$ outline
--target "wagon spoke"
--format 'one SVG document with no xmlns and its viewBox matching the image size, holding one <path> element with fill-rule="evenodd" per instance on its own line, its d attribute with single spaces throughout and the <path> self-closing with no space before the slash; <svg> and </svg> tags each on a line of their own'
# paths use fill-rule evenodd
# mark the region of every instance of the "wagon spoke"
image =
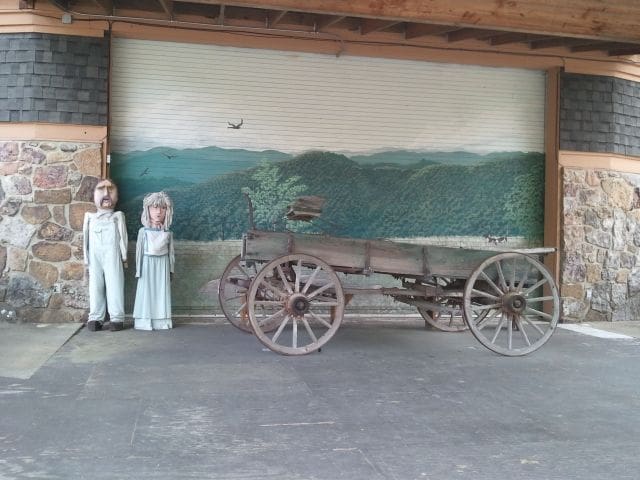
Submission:
<svg viewBox="0 0 640 480">
<path fill-rule="evenodd" d="M 289 320 L 289 315 L 286 315 L 284 319 L 279 326 L 271 340 L 275 343 L 281 334 Z"/>
<path fill-rule="evenodd" d="M 489 320 L 497 318 L 497 316 L 501 313 L 497 310 L 493 310 L 495 311 L 491 312 L 484 318 L 480 320 L 475 324 L 478 329 L 478 330 L 482 330 L 488 324 Z"/>
<path fill-rule="evenodd" d="M 295 277 L 295 292 L 299 292 L 300 290 L 300 278 L 302 274 L 302 259 L 298 259 L 298 270 Z"/>
<path fill-rule="evenodd" d="M 547 279 L 543 278 L 540 280 L 532 286 L 526 289 L 523 293 L 526 295 L 530 294 L 530 293 L 546 283 L 547 283 Z"/>
<path fill-rule="evenodd" d="M 312 340 L 314 343 L 318 341 L 306 318 L 303 317 L 302 320 L 304 326 L 308 334 L 312 339 Z"/>
<path fill-rule="evenodd" d="M 339 305 L 339 303 L 334 301 L 330 302 L 320 301 L 314 301 L 316 302 L 311 302 L 310 305 L 317 307 L 335 307 Z"/>
<path fill-rule="evenodd" d="M 506 291 L 508 288 L 504 275 L 501 264 L 500 262 L 496 262 L 496 268 L 498 273 L 499 281 L 500 279 L 500 284 L 502 287 L 503 291 Z"/>
<path fill-rule="evenodd" d="M 228 301 L 231 300 L 236 300 L 242 298 L 246 296 L 246 292 L 244 293 L 239 293 L 241 294 L 226 297 Z"/>
<path fill-rule="evenodd" d="M 308 301 L 312 299 L 321 293 L 334 286 L 334 284 L 332 283 L 328 283 L 316 290 L 308 296 L 307 297 Z"/>
<path fill-rule="evenodd" d="M 293 292 L 286 277 L 283 272 L 281 264 L 277 266 L 278 273 L 286 289 L 289 294 L 292 294 Z"/>
<path fill-rule="evenodd" d="M 324 319 L 313 312 L 311 312 L 310 310 L 309 315 L 321 323 L 327 328 L 331 328 L 332 325 Z"/>
<path fill-rule="evenodd" d="M 480 296 L 494 300 L 499 300 L 499 298 L 486 292 L 480 290 L 474 289 L 472 289 L 472 293 L 478 296 Z"/>
<path fill-rule="evenodd" d="M 503 314 L 502 313 L 500 321 L 496 328 L 494 335 L 491 340 L 491 343 L 494 344 L 500 332 L 505 321 L 505 315 Z"/>
<path fill-rule="evenodd" d="M 512 350 L 513 340 L 513 321 L 511 316 L 507 315 L 507 328 L 508 344 L 508 348 Z"/>
<path fill-rule="evenodd" d="M 254 302 L 254 304 L 260 306 L 281 306 L 283 302 L 279 300 L 258 300 Z"/>
<path fill-rule="evenodd" d="M 285 311 L 284 307 L 275 313 L 265 318 L 261 319 L 262 320 L 257 323 L 261 327 L 269 322 L 276 319 L 277 317 L 282 315 Z"/>
<path fill-rule="evenodd" d="M 313 283 L 318 273 L 319 273 L 321 269 L 320 265 L 319 267 L 318 265 L 312 274 L 307 281 L 302 291 L 303 294 L 306 294 L 309 288 Z"/>
<path fill-rule="evenodd" d="M 475 305 L 471 307 L 473 311 L 481 311 L 488 310 L 497 309 L 501 307 L 501 303 L 494 303 L 496 304 L 484 305 Z"/>
<path fill-rule="evenodd" d="M 524 313 L 532 313 L 537 316 L 545 318 L 548 320 L 550 320 L 553 318 L 552 315 L 546 313 L 529 307 L 528 306 Z"/>
<path fill-rule="evenodd" d="M 499 295 L 503 295 L 504 293 L 503 291 L 499 289 L 499 288 L 493 281 L 485 272 L 481 272 L 481 275 L 489 284 Z"/>
<path fill-rule="evenodd" d="M 514 256 L 512 262 L 511 282 L 510 285 L 511 287 L 515 287 L 516 281 L 516 265 L 517 257 Z"/>
<path fill-rule="evenodd" d="M 517 291 L 521 291 L 528 277 L 529 272 L 532 266 L 533 265 L 527 264 L 526 263 L 526 268 L 525 268 L 521 279 L 516 289 Z"/>
<path fill-rule="evenodd" d="M 534 302 L 536 303 L 548 301 L 551 301 L 555 298 L 552 296 L 546 296 L 542 297 L 527 298 L 527 303 L 532 303 Z"/>
<path fill-rule="evenodd" d="M 543 330 L 539 328 L 536 324 L 531 321 L 528 316 L 524 315 L 523 314 L 523 319 L 536 330 L 542 335 L 544 335 L 544 334 Z"/>
<path fill-rule="evenodd" d="M 236 316 L 240 315 L 240 311 L 241 313 L 246 307 L 246 303 L 247 302 L 243 303 L 237 311 L 235 311 L 233 315 Z"/>
<path fill-rule="evenodd" d="M 292 336 L 292 346 L 293 348 L 297 348 L 298 344 L 298 325 L 297 318 L 293 316 L 292 323 L 293 327 Z"/>
<path fill-rule="evenodd" d="M 531 343 L 525 330 L 524 325 L 519 316 L 517 316 L 515 320 L 516 324 L 522 335 L 525 341 L 528 346 L 531 346 Z"/>
</svg>

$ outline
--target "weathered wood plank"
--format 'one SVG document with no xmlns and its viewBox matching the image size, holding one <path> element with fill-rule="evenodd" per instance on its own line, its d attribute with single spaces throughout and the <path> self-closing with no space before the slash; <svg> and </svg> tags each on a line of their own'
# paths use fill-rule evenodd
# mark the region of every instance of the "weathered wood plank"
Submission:
<svg viewBox="0 0 640 480">
<path fill-rule="evenodd" d="M 347 270 L 362 273 L 382 273 L 421 277 L 427 275 L 435 275 L 467 278 L 476 266 L 486 259 L 498 253 L 514 250 L 494 248 L 485 250 L 402 243 L 383 240 L 370 240 L 334 237 L 320 235 L 250 230 L 243 240 L 243 259 L 266 261 L 288 254 L 306 254 L 319 258 L 338 270 Z M 516 251 L 533 255 L 541 255 L 554 252 L 554 248 L 537 248 Z"/>
<path fill-rule="evenodd" d="M 431 0 L 427 2 L 420 0 L 379 0 L 375 2 L 368 0 L 254 0 L 241 1 L 232 0 L 224 4 L 238 6 L 309 12 L 320 14 L 347 16 L 357 16 L 400 21 L 434 23 L 474 28 L 483 28 L 530 33 L 572 36 L 619 41 L 640 42 L 640 3 L 636 0 L 613 0 L 605 2 L 601 0 L 530 0 L 526 2 L 497 2 L 493 0 Z M 218 4 L 217 0 L 189 0 L 199 3 Z"/>
</svg>

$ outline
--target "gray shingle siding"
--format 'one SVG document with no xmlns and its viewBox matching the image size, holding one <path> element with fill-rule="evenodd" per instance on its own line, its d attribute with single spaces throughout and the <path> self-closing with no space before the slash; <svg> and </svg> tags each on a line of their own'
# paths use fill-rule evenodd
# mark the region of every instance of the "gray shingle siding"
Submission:
<svg viewBox="0 0 640 480">
<path fill-rule="evenodd" d="M 560 149 L 565 150 L 582 151 L 640 156 L 640 87 L 640 83 L 624 79 L 600 76 L 563 73 L 561 77 L 560 126 Z"/>
<path fill-rule="evenodd" d="M 107 38 L 68 36 L 39 33 L 0 34 L 0 121 L 66 123 L 107 126 L 107 107 L 108 95 L 107 86 L 109 55 L 109 43 Z"/>
</svg>

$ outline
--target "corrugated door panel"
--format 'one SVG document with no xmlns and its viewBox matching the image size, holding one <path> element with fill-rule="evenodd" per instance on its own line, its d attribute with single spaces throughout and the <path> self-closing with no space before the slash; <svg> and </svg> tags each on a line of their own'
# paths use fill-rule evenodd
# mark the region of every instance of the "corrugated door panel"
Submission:
<svg viewBox="0 0 640 480">
<path fill-rule="evenodd" d="M 494 151 L 543 151 L 544 126 L 543 122 L 545 75 L 540 71 L 345 56 L 337 57 L 326 55 L 114 38 L 112 56 L 113 62 L 111 120 L 112 151 L 124 153 L 156 147 L 191 148 L 210 146 L 255 150 L 272 149 L 293 153 L 314 149 L 357 153 L 397 149 L 489 152 Z M 228 128 L 242 120 L 241 129 Z"/>
</svg>

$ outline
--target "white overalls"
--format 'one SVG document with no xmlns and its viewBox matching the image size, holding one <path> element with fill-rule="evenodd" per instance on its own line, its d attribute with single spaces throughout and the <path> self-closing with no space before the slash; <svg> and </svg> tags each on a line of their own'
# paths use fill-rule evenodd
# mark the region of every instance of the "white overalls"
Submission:
<svg viewBox="0 0 640 480">
<path fill-rule="evenodd" d="M 89 300 L 90 308 L 88 321 L 104 321 L 105 312 L 108 308 L 111 323 L 124 322 L 124 275 L 123 264 L 127 258 L 127 245 L 128 241 L 124 213 L 100 209 L 95 213 L 86 213 L 84 218 L 83 231 L 83 240 L 84 262 L 89 268 Z"/>
</svg>

